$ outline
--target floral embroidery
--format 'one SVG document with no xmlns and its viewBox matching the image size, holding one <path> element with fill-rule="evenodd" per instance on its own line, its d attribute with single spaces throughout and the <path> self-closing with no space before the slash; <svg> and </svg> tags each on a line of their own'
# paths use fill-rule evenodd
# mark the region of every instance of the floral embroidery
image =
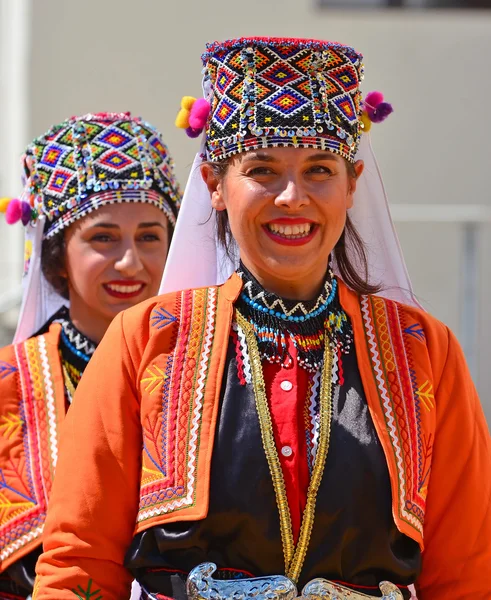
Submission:
<svg viewBox="0 0 491 600">
<path fill-rule="evenodd" d="M 0 428 L 1 434 L 10 440 L 19 432 L 24 424 L 24 422 L 19 415 L 13 414 L 12 412 L 8 412 L 7 415 L 3 415 L 0 419 Z"/>
<path fill-rule="evenodd" d="M 0 463 L 0 562 L 13 561 L 16 553 L 41 536 L 58 453 L 58 421 L 61 416 L 57 413 L 58 400 L 53 379 L 53 365 L 60 362 L 57 348 L 52 352 L 46 341 L 46 337 L 41 335 L 14 346 L 16 366 L 8 365 L 11 372 L 19 371 L 19 401 L 17 413 L 7 412 L 0 416 L 0 434 L 7 443 L 8 451 Z M 64 396 L 60 403 L 64 408 Z"/>
<path fill-rule="evenodd" d="M 2 361 L 0 361 L 0 379 L 3 379 L 9 375 L 14 373 L 17 372 L 17 368 L 14 366 L 6 362 Z"/>
<path fill-rule="evenodd" d="M 425 336 L 424 331 L 419 323 L 414 323 L 404 329 L 404 333 L 405 333 L 414 337 L 420 340 L 420 341 L 424 341 L 425 340 Z"/>
<path fill-rule="evenodd" d="M 89 579 L 86 590 L 79 584 L 76 589 L 72 589 L 72 591 L 76 597 L 80 600 L 103 600 L 103 596 L 100 589 L 92 590 L 93 579 Z"/>
<path fill-rule="evenodd" d="M 176 317 L 170 314 L 169 312 L 162 308 L 158 308 L 153 311 L 150 319 L 152 323 L 152 326 L 156 327 L 157 329 L 161 329 L 170 324 L 176 321 Z"/>
<path fill-rule="evenodd" d="M 418 324 L 406 326 L 404 322 L 405 317 L 399 305 L 392 301 L 377 297 L 362 297 L 362 313 L 364 321 L 366 338 L 373 371 L 392 447 L 392 459 L 395 464 L 398 477 L 398 486 L 397 490 L 399 518 L 418 532 L 418 537 L 422 539 L 424 518 L 426 503 L 426 489 L 431 461 L 431 435 L 426 437 L 431 429 L 428 423 L 423 421 L 421 405 L 429 412 L 434 408 L 432 385 L 428 378 L 418 387 L 416 372 L 413 367 L 412 347 L 409 339 L 424 340 L 424 332 Z"/>
<path fill-rule="evenodd" d="M 217 296 L 217 288 L 183 291 L 178 298 L 176 309 L 178 318 L 161 308 L 155 309 L 151 318 L 157 328 L 175 321 L 178 325 L 175 348 L 172 354 L 163 356 L 160 363 L 156 358 L 145 369 L 145 374 L 151 373 L 153 377 L 141 379 L 144 453 L 138 521 L 142 522 L 154 516 L 194 505 L 195 499 L 197 463 L 200 459 L 198 442 L 204 408 L 204 392 L 209 370 L 209 359 L 214 338 Z M 156 392 L 155 384 L 156 380 L 161 398 L 160 410 L 156 412 L 155 403 L 147 402 L 151 409 L 149 413 L 145 414 L 146 399 Z"/>
<path fill-rule="evenodd" d="M 151 367 L 147 367 L 146 372 L 149 376 L 142 379 L 142 383 L 145 383 L 145 391 L 147 391 L 152 395 L 161 385 L 168 377 L 168 375 L 156 365 L 152 365 Z"/>
</svg>

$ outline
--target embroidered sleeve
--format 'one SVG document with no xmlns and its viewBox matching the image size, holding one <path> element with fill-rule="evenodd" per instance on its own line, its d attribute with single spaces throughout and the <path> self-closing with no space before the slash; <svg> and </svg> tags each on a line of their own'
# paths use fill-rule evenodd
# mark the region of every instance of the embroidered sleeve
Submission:
<svg viewBox="0 0 491 600">
<path fill-rule="evenodd" d="M 418 593 L 419 600 L 438 600 L 491 597 L 491 580 L 489 576 L 489 568 L 491 564 L 491 441 L 485 418 L 461 349 L 454 335 L 448 329 L 448 350 L 440 379 L 435 392 L 435 400 L 437 415 L 432 466 L 429 482 L 425 528 L 425 549 Z M 446 340 L 441 339 L 440 350 L 446 346 Z"/>
</svg>

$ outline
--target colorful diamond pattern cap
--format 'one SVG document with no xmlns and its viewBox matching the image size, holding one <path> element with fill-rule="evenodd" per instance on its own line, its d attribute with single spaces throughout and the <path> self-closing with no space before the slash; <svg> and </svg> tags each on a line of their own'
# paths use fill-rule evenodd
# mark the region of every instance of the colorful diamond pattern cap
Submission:
<svg viewBox="0 0 491 600">
<path fill-rule="evenodd" d="M 48 237 L 99 206 L 94 198 L 103 198 L 105 203 L 122 201 L 121 192 L 131 189 L 131 201 L 151 202 L 164 210 L 173 224 L 180 204 L 180 192 L 174 173 L 172 161 L 158 131 L 148 123 L 127 113 L 97 113 L 71 118 L 53 127 L 44 135 L 36 139 L 28 146 L 24 158 L 24 165 L 27 179 L 26 190 L 30 202 L 38 215 L 46 215 L 48 222 Z M 154 192 L 146 194 L 138 193 L 143 191 Z"/>
<path fill-rule="evenodd" d="M 209 90 L 211 110 L 206 129 L 206 149 L 209 160 L 220 160 L 239 152 L 269 146 L 316 147 L 333 151 L 353 162 L 361 133 L 360 119 L 362 110 L 359 86 L 363 75 L 362 56 L 350 47 L 336 43 L 302 39 L 264 38 L 242 38 L 209 44 L 202 58 L 205 69 L 205 90 Z"/>
</svg>

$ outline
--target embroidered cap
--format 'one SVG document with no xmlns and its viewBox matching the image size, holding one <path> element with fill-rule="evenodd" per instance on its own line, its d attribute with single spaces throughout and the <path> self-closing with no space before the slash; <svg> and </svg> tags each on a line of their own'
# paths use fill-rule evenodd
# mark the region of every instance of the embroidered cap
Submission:
<svg viewBox="0 0 491 600">
<path fill-rule="evenodd" d="M 271 146 L 313 147 L 332 151 L 353 162 L 358 146 L 360 135 L 365 126 L 362 117 L 365 108 L 359 87 L 363 74 L 362 56 L 352 48 L 338 43 L 301 39 L 269 38 L 242 38 L 234 40 L 210 43 L 202 57 L 204 68 L 204 89 L 209 91 L 210 112 L 206 124 L 206 149 L 209 160 L 219 160 L 239 152 Z"/>
<path fill-rule="evenodd" d="M 174 174 L 173 163 L 159 132 L 150 124 L 127 113 L 97 113 L 71 118 L 58 125 L 53 126 L 48 132 L 34 140 L 28 147 L 23 158 L 26 180 L 23 200 L 14 200 L 4 207 L 8 222 L 14 222 L 21 219 L 25 225 L 44 214 L 47 219 L 45 237 L 50 237 L 83 216 L 105 204 L 120 202 L 144 202 L 154 204 L 165 212 L 170 222 L 174 225 L 180 203 L 180 190 Z"/>
</svg>

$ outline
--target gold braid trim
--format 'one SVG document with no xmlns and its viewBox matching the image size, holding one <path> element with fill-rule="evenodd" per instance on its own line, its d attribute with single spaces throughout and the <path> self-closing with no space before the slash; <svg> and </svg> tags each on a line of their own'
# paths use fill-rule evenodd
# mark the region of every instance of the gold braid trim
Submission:
<svg viewBox="0 0 491 600">
<path fill-rule="evenodd" d="M 302 518 L 299 538 L 294 556 L 287 574 L 294 582 L 298 581 L 307 552 L 314 523 L 317 495 L 321 483 L 330 443 L 332 416 L 332 377 L 333 355 L 331 350 L 328 336 L 326 334 L 325 338 L 323 368 L 321 377 L 320 394 L 320 421 L 319 442 L 308 490 L 306 504 Z"/>
<path fill-rule="evenodd" d="M 62 363 L 62 367 L 64 379 L 64 382 L 69 394 L 71 400 L 72 398 L 72 401 L 75 393 L 75 387 L 73 384 L 68 371 L 66 364 Z"/>
<path fill-rule="evenodd" d="M 252 325 L 245 318 L 237 309 L 236 316 L 238 324 L 244 332 L 248 349 L 257 410 L 259 419 L 262 441 L 273 483 L 280 519 L 280 527 L 285 564 L 286 573 L 294 555 L 294 545 L 291 519 L 282 469 L 275 444 L 271 417 L 268 405 L 260 354 Z"/>
<path fill-rule="evenodd" d="M 298 543 L 294 544 L 290 513 L 282 470 L 274 439 L 271 415 L 269 410 L 259 349 L 252 325 L 236 310 L 237 322 L 244 332 L 249 353 L 252 377 L 263 445 L 271 474 L 280 518 L 280 527 L 285 563 L 285 573 L 294 583 L 298 581 L 308 548 L 314 522 L 317 494 L 321 482 L 329 447 L 332 415 L 332 373 L 333 355 L 330 349 L 328 336 L 325 336 L 324 359 L 320 391 L 320 421 L 319 444 L 307 494 L 307 499 L 302 521 Z"/>
</svg>

